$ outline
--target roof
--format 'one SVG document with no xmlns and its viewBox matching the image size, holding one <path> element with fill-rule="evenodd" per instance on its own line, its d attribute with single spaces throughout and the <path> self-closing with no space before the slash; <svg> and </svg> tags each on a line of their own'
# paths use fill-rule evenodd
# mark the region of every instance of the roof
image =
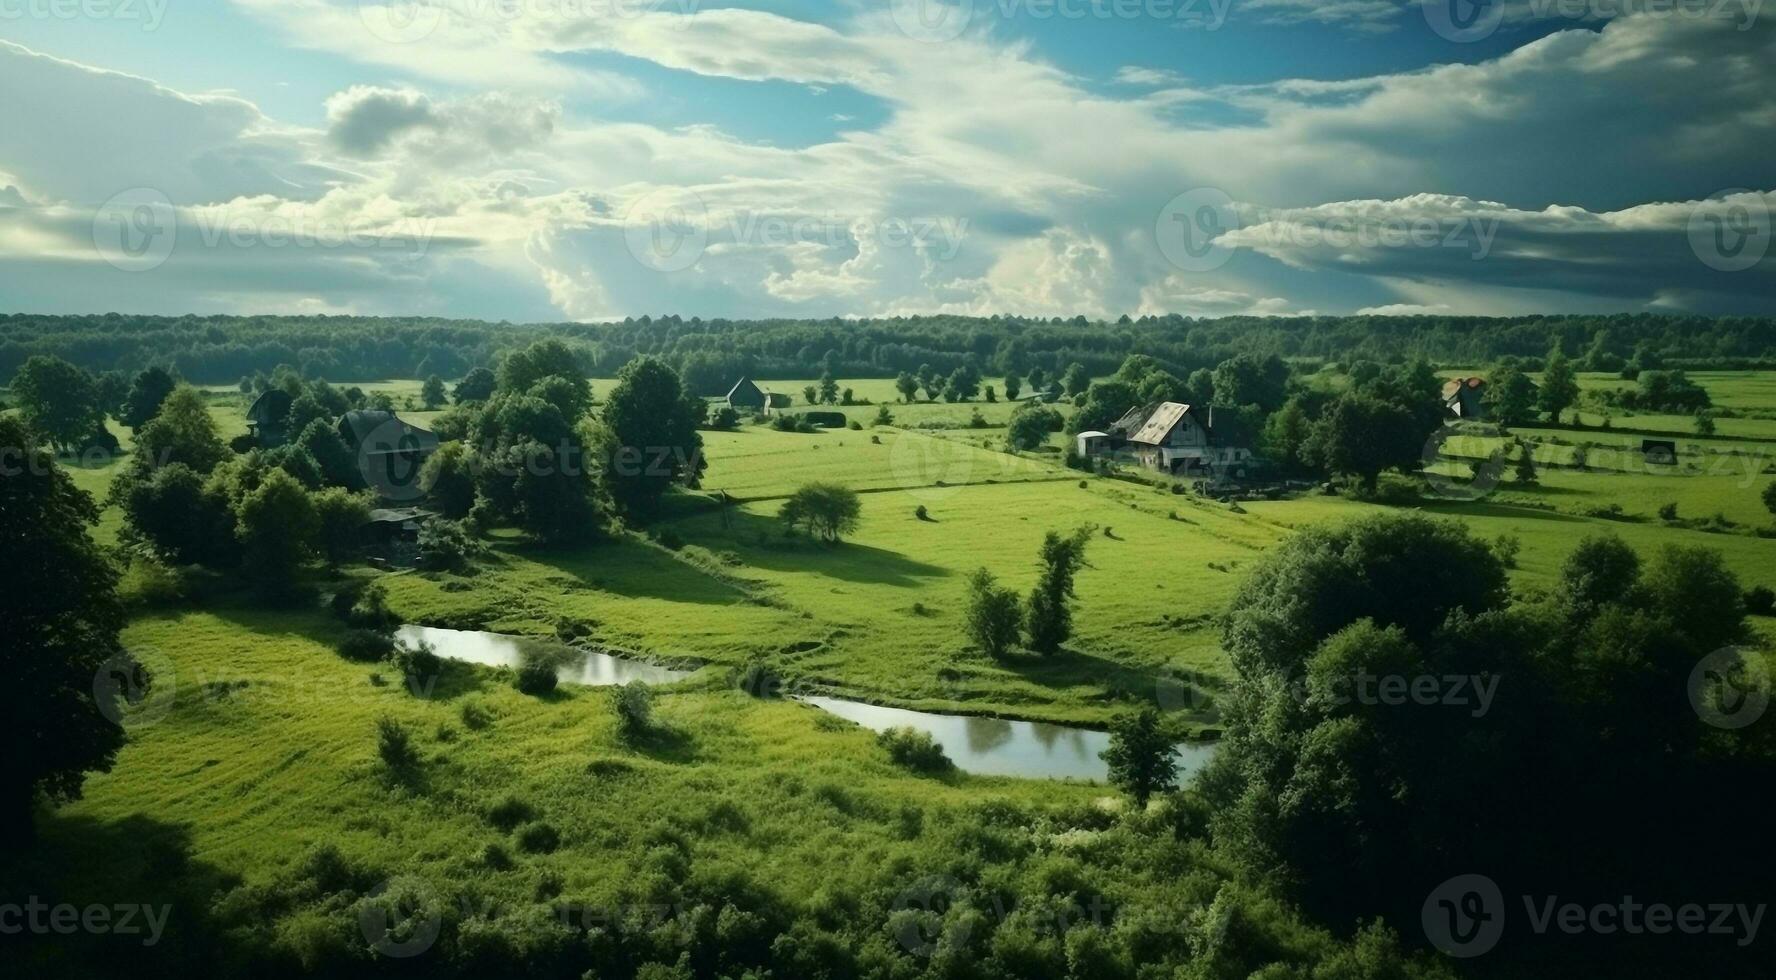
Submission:
<svg viewBox="0 0 1776 980">
<path fill-rule="evenodd" d="M 294 400 L 287 391 L 280 388 L 268 388 L 253 401 L 246 411 L 247 418 L 254 424 L 280 423 L 288 413 Z"/>
<path fill-rule="evenodd" d="M 1110 435 L 1108 433 L 1096 430 L 1086 430 L 1076 433 L 1076 436 L 1082 438 L 1106 438 Z"/>
<path fill-rule="evenodd" d="M 366 524 L 393 523 L 405 523 L 409 521 L 422 521 L 437 515 L 432 512 L 421 508 L 379 508 L 370 510 Z"/>
<path fill-rule="evenodd" d="M 743 377 L 731 388 L 726 397 L 731 401 L 738 395 L 747 396 L 757 396 L 756 400 L 761 402 L 765 401 L 765 392 L 748 378 Z"/>
<path fill-rule="evenodd" d="M 1485 379 L 1477 377 L 1453 378 L 1442 386 L 1442 395 L 1446 399 L 1455 397 L 1465 389 L 1471 392 L 1477 391 L 1486 385 Z"/>
<path fill-rule="evenodd" d="M 1190 406 L 1182 403 L 1172 402 L 1162 402 L 1147 416 L 1141 426 L 1127 437 L 1130 442 L 1151 445 L 1156 445 L 1164 441 L 1165 437 L 1177 426 L 1190 411 Z"/>
<path fill-rule="evenodd" d="M 337 428 L 341 435 L 347 437 L 354 450 L 366 454 L 406 452 L 418 451 L 428 453 L 438 449 L 439 439 L 435 434 L 404 421 L 389 410 L 351 410 L 340 417 Z"/>
</svg>

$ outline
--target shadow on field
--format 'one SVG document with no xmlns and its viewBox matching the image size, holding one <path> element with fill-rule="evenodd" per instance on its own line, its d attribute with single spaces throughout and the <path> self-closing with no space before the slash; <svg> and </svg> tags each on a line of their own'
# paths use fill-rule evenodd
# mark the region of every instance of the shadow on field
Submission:
<svg viewBox="0 0 1776 980">
<path fill-rule="evenodd" d="M 1452 517 L 1491 517 L 1530 521 L 1545 521 L 1563 523 L 1586 523 L 1591 520 L 1584 517 L 1529 507 L 1487 502 L 1452 502 L 1427 502 L 1419 508 L 1426 512 Z"/>
<path fill-rule="evenodd" d="M 1103 657 L 1064 648 L 1052 655 L 1024 654 L 997 661 L 996 665 L 1031 683 L 1046 687 L 1078 686 L 1105 689 L 1104 701 L 1132 701 L 1136 704 L 1152 702 L 1169 709 L 1181 706 L 1160 703 L 1170 699 L 1177 700 L 1192 697 L 1191 688 L 1199 694 L 1214 694 L 1226 688 L 1224 679 L 1206 675 L 1192 674 L 1189 678 L 1157 679 L 1151 671 L 1135 669 Z"/>
<path fill-rule="evenodd" d="M 0 849 L 0 881 L 5 881 L 6 901 L 22 904 L 32 899 L 47 906 L 104 907 L 107 925 L 103 932 L 82 928 L 69 935 L 27 927 L 17 936 L 8 937 L 6 961 L 15 965 L 8 975 L 38 977 L 127 976 L 149 978 L 187 978 L 217 974 L 224 958 L 209 913 L 217 894 L 238 883 L 213 866 L 192 860 L 192 840 L 187 828 L 138 814 L 110 822 L 39 809 L 37 816 L 37 839 L 21 852 Z M 163 930 L 155 936 L 154 922 Z"/>
<path fill-rule="evenodd" d="M 633 598 L 650 598 L 709 605 L 728 605 L 745 596 L 743 591 L 716 578 L 704 574 L 655 550 L 625 541 L 604 543 L 573 552 L 538 551 L 525 554 L 529 560 L 575 579 L 586 587 Z"/>
<path fill-rule="evenodd" d="M 695 521 L 700 543 L 717 551 L 731 548 L 739 552 L 746 565 L 773 571 L 814 572 L 850 582 L 912 588 L 923 586 L 926 580 L 949 577 L 951 570 L 909 558 L 901 553 L 853 542 L 831 545 L 812 540 L 800 532 L 793 538 L 783 537 L 783 525 L 775 519 L 734 510 L 729 513 L 729 528 L 722 530 L 718 518 L 702 517 Z"/>
</svg>

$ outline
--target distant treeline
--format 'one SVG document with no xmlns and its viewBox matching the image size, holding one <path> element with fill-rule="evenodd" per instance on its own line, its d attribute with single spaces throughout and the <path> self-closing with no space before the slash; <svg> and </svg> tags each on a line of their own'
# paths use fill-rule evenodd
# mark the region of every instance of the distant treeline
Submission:
<svg viewBox="0 0 1776 980">
<path fill-rule="evenodd" d="M 1078 362 L 1095 375 L 1112 374 L 1129 354 L 1147 354 L 1181 377 L 1241 353 L 1274 354 L 1290 359 L 1400 361 L 1418 356 L 1442 365 L 1483 365 L 1505 356 L 1539 359 L 1556 343 L 1588 365 L 1622 364 L 1644 350 L 1669 367 L 1731 369 L 1776 368 L 1776 318 L 1636 315 L 1499 318 L 1454 316 L 1191 319 L 1174 315 L 1112 321 L 1050 318 L 933 316 L 856 320 L 713 320 L 645 317 L 607 324 L 558 323 L 526 324 L 421 317 L 38 315 L 0 315 L 0 378 L 8 378 L 33 354 L 53 354 L 93 371 L 137 371 L 152 364 L 170 367 L 191 382 L 221 384 L 290 364 L 309 377 L 332 380 L 440 376 L 451 379 L 547 335 L 566 339 L 590 375 L 610 377 L 636 356 L 654 354 L 674 366 L 696 394 L 720 394 L 740 375 L 763 379 L 807 378 L 829 371 L 840 377 L 889 377 L 926 366 L 944 375 L 968 363 L 989 375 L 1042 369 L 1052 375 Z"/>
</svg>

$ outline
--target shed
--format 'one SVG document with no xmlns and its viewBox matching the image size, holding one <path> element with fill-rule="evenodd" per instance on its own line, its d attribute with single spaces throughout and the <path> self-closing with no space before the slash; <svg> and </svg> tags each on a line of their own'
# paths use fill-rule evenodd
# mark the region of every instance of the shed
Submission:
<svg viewBox="0 0 1776 980">
<path fill-rule="evenodd" d="M 1076 433 L 1076 445 L 1077 453 L 1081 456 L 1090 457 L 1104 454 L 1110 448 L 1111 436 L 1105 432 L 1093 430 L 1089 430 Z"/>
<path fill-rule="evenodd" d="M 424 460 L 439 449 L 440 440 L 434 433 L 401 420 L 393 412 L 384 410 L 352 410 L 339 418 L 336 428 L 337 433 L 354 455 L 361 473 L 368 485 L 386 500 L 415 500 L 425 494 L 419 479 Z"/>
<path fill-rule="evenodd" d="M 281 445 L 288 439 L 287 418 L 294 399 L 288 392 L 280 388 L 268 388 L 253 401 L 246 411 L 248 429 L 261 448 L 273 448 Z"/>
<path fill-rule="evenodd" d="M 761 388 L 748 378 L 741 378 L 730 390 L 726 397 L 727 404 L 736 411 L 747 412 L 756 412 L 762 410 L 768 403 L 767 395 Z"/>
</svg>

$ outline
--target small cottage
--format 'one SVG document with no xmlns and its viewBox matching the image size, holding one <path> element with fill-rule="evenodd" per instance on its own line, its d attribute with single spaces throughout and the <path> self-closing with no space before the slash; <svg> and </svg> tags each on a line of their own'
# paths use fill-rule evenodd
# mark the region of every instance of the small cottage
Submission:
<svg viewBox="0 0 1776 980">
<path fill-rule="evenodd" d="M 369 487 L 385 499 L 398 500 L 414 500 L 424 495 L 419 474 L 425 460 L 438 449 L 441 440 L 433 433 L 401 420 L 393 412 L 384 410 L 353 410 L 340 417 L 335 430 L 355 456 L 361 473 Z"/>
<path fill-rule="evenodd" d="M 767 393 L 748 378 L 742 378 L 731 388 L 726 397 L 726 402 L 729 407 L 742 414 L 755 414 L 764 410 L 768 403 Z"/>
<path fill-rule="evenodd" d="M 1487 384 L 1484 379 L 1476 377 L 1464 377 L 1450 380 L 1443 385 L 1442 394 L 1446 407 L 1451 414 L 1458 418 L 1472 420 L 1482 419 L 1485 414 L 1483 400 Z"/>
<path fill-rule="evenodd" d="M 288 440 L 287 421 L 289 412 L 294 400 L 288 392 L 280 388 L 269 388 L 258 396 L 247 409 L 247 426 L 252 437 L 259 447 L 268 449 L 283 445 Z"/>
<path fill-rule="evenodd" d="M 1236 412 L 1211 406 L 1196 406 L 1175 402 L 1159 402 L 1130 409 L 1104 433 L 1081 433 L 1082 452 L 1088 443 L 1084 436 L 1093 436 L 1089 443 L 1099 455 L 1116 452 L 1126 453 L 1145 468 L 1177 476 L 1241 475 L 1244 465 L 1254 460 L 1251 434 Z"/>
</svg>

